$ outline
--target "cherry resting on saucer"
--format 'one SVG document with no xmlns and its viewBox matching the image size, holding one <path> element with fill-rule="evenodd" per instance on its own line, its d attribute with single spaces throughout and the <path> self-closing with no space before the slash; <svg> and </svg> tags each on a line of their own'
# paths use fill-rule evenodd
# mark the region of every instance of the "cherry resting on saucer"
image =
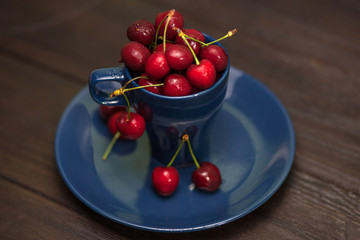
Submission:
<svg viewBox="0 0 360 240">
<path fill-rule="evenodd" d="M 129 140 L 135 140 L 142 136 L 145 130 L 145 122 L 144 118 L 140 115 L 136 113 L 132 112 L 130 112 L 130 117 L 128 120 L 128 112 L 120 112 L 119 116 L 116 121 L 116 126 L 122 137 Z"/>
<path fill-rule="evenodd" d="M 176 189 L 179 182 L 179 175 L 177 170 L 173 167 L 163 167 L 159 166 L 155 168 L 154 169 L 152 175 L 152 180 L 153 186 L 157 193 L 162 196 L 168 196 L 173 193 Z"/>
<path fill-rule="evenodd" d="M 221 184 L 221 175 L 219 169 L 213 164 L 209 162 L 201 162 L 200 164 L 200 168 L 197 168 L 192 174 L 192 180 L 196 187 L 202 190 L 208 191 L 211 192 L 217 190 Z"/>
</svg>

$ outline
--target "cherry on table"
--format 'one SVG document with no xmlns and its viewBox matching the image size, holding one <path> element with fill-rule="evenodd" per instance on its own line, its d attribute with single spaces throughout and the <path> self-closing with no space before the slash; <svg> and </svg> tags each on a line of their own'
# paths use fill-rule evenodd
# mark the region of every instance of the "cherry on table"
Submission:
<svg viewBox="0 0 360 240">
<path fill-rule="evenodd" d="M 215 82 L 216 78 L 216 70 L 214 66 L 209 59 L 201 59 L 198 65 L 197 64 L 193 64 L 188 67 L 186 72 L 186 76 L 188 80 L 191 84 L 192 86 L 201 90 L 207 89 L 211 87 Z"/>
<path fill-rule="evenodd" d="M 144 45 L 148 45 L 152 43 L 154 41 L 155 35 L 155 25 L 150 22 L 146 20 L 140 19 L 134 22 L 128 26 L 127 31 L 127 36 L 130 41 L 135 41 L 140 43 Z"/>
<path fill-rule="evenodd" d="M 200 162 L 200 167 L 195 170 L 192 174 L 192 180 L 196 187 L 202 190 L 208 191 L 211 192 L 217 190 L 221 184 L 222 181 L 220 172 L 216 165 L 213 164 L 209 162 Z"/>
<path fill-rule="evenodd" d="M 151 54 L 149 49 L 142 44 L 134 41 L 131 41 L 124 45 L 121 50 L 121 58 L 122 62 L 124 62 L 127 67 L 136 72 L 143 72 L 145 69 L 145 65 L 147 61 Z"/>
<path fill-rule="evenodd" d="M 226 69 L 228 62 L 228 57 L 223 48 L 217 45 L 212 44 L 207 46 L 206 46 L 201 49 L 200 56 L 201 59 L 206 59 L 210 60 L 213 64 L 217 72 L 220 72 Z"/>
<path fill-rule="evenodd" d="M 165 167 L 159 166 L 155 168 L 154 169 L 152 173 L 152 183 L 154 188 L 159 195 L 164 196 L 168 196 L 172 194 L 176 189 L 178 185 L 179 181 L 179 175 L 177 170 L 173 167 Z"/>
</svg>

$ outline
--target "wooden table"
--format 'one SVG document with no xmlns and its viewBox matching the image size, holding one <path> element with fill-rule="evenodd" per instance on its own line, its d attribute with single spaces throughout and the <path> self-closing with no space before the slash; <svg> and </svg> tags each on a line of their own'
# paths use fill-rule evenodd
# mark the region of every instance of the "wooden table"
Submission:
<svg viewBox="0 0 360 240">
<path fill-rule="evenodd" d="M 18 1 L 2 1 L 0 12 L 0 67 L 1 71 L 0 104 L 1 153 L 0 182 L 0 239 L 360 239 L 360 3 L 355 0 L 244 1 L 186 1 L 137 0 L 109 1 L 92 0 Z M 286 107 L 293 122 L 296 135 L 296 154 L 293 166 L 285 182 L 272 198 L 247 216 L 225 225 L 208 230 L 183 234 L 168 234 L 138 230 L 114 222 L 94 212 L 77 199 L 66 186 L 57 169 L 54 148 L 55 133 L 62 113 L 71 100 L 87 83 L 89 74 L 93 69 L 117 65 L 121 46 L 128 41 L 125 34 L 127 26 L 139 17 L 153 21 L 157 13 L 173 8 L 183 14 L 187 27 L 195 28 L 214 36 L 221 36 L 230 29 L 237 28 L 239 33 L 222 43 L 228 49 L 232 66 L 239 68 L 257 78 L 275 93 Z"/>
</svg>

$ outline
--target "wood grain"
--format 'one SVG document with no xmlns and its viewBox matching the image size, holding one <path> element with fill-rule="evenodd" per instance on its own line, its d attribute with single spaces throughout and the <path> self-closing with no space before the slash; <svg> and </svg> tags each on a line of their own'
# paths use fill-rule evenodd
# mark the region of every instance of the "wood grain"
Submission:
<svg viewBox="0 0 360 240">
<path fill-rule="evenodd" d="M 56 1 L 33 1 L 21 4 L 17 1 L 5 2 L 0 10 L 0 67 L 1 71 L 0 104 L 0 164 L 0 239 L 360 239 L 360 234 L 360 27 L 360 4 L 356 0 L 332 1 L 263 1 L 165 1 L 161 0 L 109 1 L 92 0 Z M 152 20 L 157 13 L 174 7 L 183 14 L 187 26 L 199 29 L 214 36 L 221 36 L 230 29 L 237 28 L 238 34 L 222 43 L 229 51 L 232 65 L 245 71 L 257 78 L 274 92 L 284 104 L 293 122 L 296 135 L 296 154 L 294 164 L 285 183 L 274 196 L 258 209 L 243 218 L 222 226 L 204 231 L 182 234 L 167 234 L 143 231 L 127 227 L 109 220 L 97 214 L 80 202 L 67 188 L 57 170 L 54 151 L 54 141 L 57 125 L 64 110 L 74 96 L 87 84 L 88 76 L 93 69 L 116 65 L 121 47 L 127 41 L 125 33 L 127 25 L 139 18 Z"/>
</svg>

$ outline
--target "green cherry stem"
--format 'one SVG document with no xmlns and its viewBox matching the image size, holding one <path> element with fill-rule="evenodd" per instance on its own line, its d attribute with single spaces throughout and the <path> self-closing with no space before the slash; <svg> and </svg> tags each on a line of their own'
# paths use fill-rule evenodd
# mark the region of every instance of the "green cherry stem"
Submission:
<svg viewBox="0 0 360 240">
<path fill-rule="evenodd" d="M 189 149 L 191 155 L 198 170 L 200 167 L 200 166 L 196 158 L 192 149 L 191 144 L 189 138 L 190 137 L 186 134 L 187 135 L 183 135 L 186 136 L 186 140 L 185 141 L 187 142 Z"/>
<path fill-rule="evenodd" d="M 119 137 L 120 137 L 121 134 L 118 130 L 114 135 L 112 139 L 105 152 L 104 153 L 103 157 L 102 155 L 102 160 L 105 161 L 110 153 L 114 145 Z"/>
<path fill-rule="evenodd" d="M 130 110 L 131 107 L 130 102 L 127 96 L 125 95 L 127 94 L 123 94 L 124 97 L 127 103 L 128 109 L 128 115 L 126 121 L 129 121 L 130 120 L 130 116 L 131 108 Z"/>
<path fill-rule="evenodd" d="M 230 37 L 234 35 L 237 31 L 237 29 L 232 29 L 234 30 L 229 31 L 226 35 L 218 39 L 208 43 L 203 44 L 203 46 L 208 46 L 212 44 L 220 41 L 228 37 Z"/>
<path fill-rule="evenodd" d="M 176 158 L 181 148 L 185 141 L 184 140 L 183 138 L 177 150 L 170 161 L 166 167 L 170 167 Z"/>
<path fill-rule="evenodd" d="M 151 87 L 163 86 L 164 84 L 165 83 L 161 83 L 157 84 L 153 84 L 141 86 L 130 88 L 126 89 L 125 88 L 123 92 L 125 92 L 135 90 L 144 88 Z"/>
<path fill-rule="evenodd" d="M 196 65 L 199 65 L 200 63 L 195 53 L 187 40 L 184 33 L 181 29 L 178 28 L 177 30 L 178 34 L 178 36 L 182 38 L 190 50 L 194 58 Z"/>
<path fill-rule="evenodd" d="M 187 36 L 184 32 L 184 35 L 187 39 L 192 40 L 199 43 L 203 46 L 207 44 L 203 42 L 188 35 Z"/>
<path fill-rule="evenodd" d="M 123 95 L 126 90 L 125 88 L 129 85 L 128 84 L 135 80 L 143 78 L 144 79 L 149 79 L 148 77 L 144 76 L 139 76 L 137 77 L 136 77 L 130 80 L 124 84 L 121 88 L 114 91 L 110 94 L 110 96 L 111 98 L 116 96 Z"/>
<path fill-rule="evenodd" d="M 164 30 L 163 39 L 163 51 L 165 54 L 166 48 L 166 35 L 169 22 L 172 16 L 174 15 L 175 11 L 173 8 L 172 10 L 170 10 L 167 16 L 168 16 Z"/>
<path fill-rule="evenodd" d="M 122 89 L 125 89 L 128 85 L 130 83 L 136 80 L 141 79 L 150 79 L 148 77 L 144 76 L 139 76 L 137 77 L 136 77 L 130 80 L 123 85 L 125 86 L 122 86 Z"/>
<path fill-rule="evenodd" d="M 167 14 L 161 21 L 158 26 L 155 34 L 154 47 L 153 49 L 156 49 L 158 38 L 160 28 L 163 23 L 168 16 Z"/>
</svg>

